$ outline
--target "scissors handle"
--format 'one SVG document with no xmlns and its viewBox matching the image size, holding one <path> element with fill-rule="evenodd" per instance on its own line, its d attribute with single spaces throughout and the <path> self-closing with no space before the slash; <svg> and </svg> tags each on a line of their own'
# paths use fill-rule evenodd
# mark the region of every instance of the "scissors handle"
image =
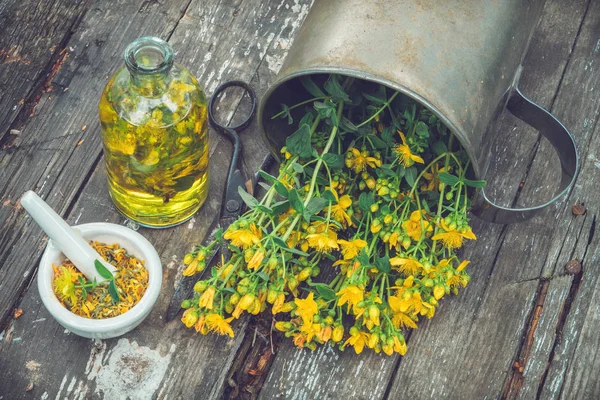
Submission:
<svg viewBox="0 0 600 400">
<path fill-rule="evenodd" d="M 228 81 L 220 85 L 215 91 L 210 100 L 208 110 L 209 121 L 212 127 L 222 134 L 228 135 L 227 131 L 228 129 L 232 130 L 236 133 L 246 128 L 250 123 L 256 111 L 257 99 L 255 92 L 246 82 L 238 80 L 231 80 L 233 81 Z M 214 106 L 220 94 L 230 87 L 239 87 L 245 90 L 251 101 L 251 109 L 246 119 L 236 126 L 225 126 L 219 123 L 214 116 Z"/>
<path fill-rule="evenodd" d="M 244 186 L 245 180 L 239 168 L 239 162 L 241 151 L 241 144 L 238 133 L 249 125 L 255 113 L 257 100 L 256 95 L 252 88 L 246 83 L 242 81 L 228 81 L 218 87 L 209 102 L 208 111 L 209 123 L 219 133 L 229 138 L 233 145 L 233 150 L 227 178 L 224 200 L 222 204 L 221 214 L 221 218 L 227 218 L 239 216 L 242 210 L 242 199 L 237 189 Z M 220 124 L 216 119 L 214 115 L 215 104 L 220 94 L 229 87 L 242 87 L 248 94 L 251 101 L 251 109 L 246 119 L 236 126 L 231 127 Z"/>
</svg>

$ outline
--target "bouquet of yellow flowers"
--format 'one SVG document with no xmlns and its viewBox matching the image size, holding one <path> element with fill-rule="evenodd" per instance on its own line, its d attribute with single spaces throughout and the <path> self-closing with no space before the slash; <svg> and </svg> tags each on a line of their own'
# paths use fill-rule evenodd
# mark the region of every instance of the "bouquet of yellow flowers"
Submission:
<svg viewBox="0 0 600 400">
<path fill-rule="evenodd" d="M 299 347 L 315 349 L 318 344 L 330 343 L 343 349 L 349 345 L 359 354 L 365 347 L 388 354 L 406 352 L 405 330 L 416 328 L 420 318 L 433 316 L 440 299 L 466 285 L 470 278 L 466 271 L 469 261 L 461 259 L 457 252 L 466 239 L 476 239 L 469 225 L 470 188 L 482 187 L 486 182 L 467 179 L 470 158 L 437 116 L 410 99 L 383 86 L 330 74 L 321 85 L 309 77 L 302 78 L 303 86 L 311 98 L 296 105 L 282 105 L 283 110 L 272 118 L 283 118 L 298 127 L 281 150 L 282 160 L 277 177 L 261 172 L 267 194 L 260 201 L 241 191 L 249 210 L 221 235 L 233 255 L 219 267 L 212 268 L 209 278 L 196 282 L 194 298 L 183 301 L 183 323 L 201 333 L 234 334 L 230 323 L 246 313 L 255 315 L 270 310 L 276 321 L 274 326 Z M 203 271 L 210 247 L 197 246 L 184 260 L 187 276 Z"/>
</svg>

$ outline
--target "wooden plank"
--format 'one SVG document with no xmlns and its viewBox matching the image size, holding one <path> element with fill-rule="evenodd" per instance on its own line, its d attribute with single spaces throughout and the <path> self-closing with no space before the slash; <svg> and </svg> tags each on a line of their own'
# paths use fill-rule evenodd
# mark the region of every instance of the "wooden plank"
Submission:
<svg viewBox="0 0 600 400">
<path fill-rule="evenodd" d="M 168 7 L 141 1 L 135 2 L 120 2 L 96 5 L 87 13 L 78 33 L 73 36 L 66 47 L 69 54 L 62 62 L 60 70 L 55 71 L 51 84 L 55 90 L 43 94 L 38 104 L 37 114 L 28 120 L 16 144 L 0 158 L 0 223 L 3 228 L 0 235 L 0 327 L 33 273 L 45 242 L 43 236 L 18 204 L 18 200 L 24 191 L 34 189 L 61 215 L 66 211 L 81 185 L 87 178 L 86 174 L 97 162 L 101 150 L 97 109 L 97 103 L 107 79 L 121 63 L 121 53 L 126 44 L 138 36 L 143 26 L 144 33 L 165 36 L 174 28 L 189 0 L 170 2 Z M 124 19 L 122 15 L 129 15 L 131 20 Z"/>
<path fill-rule="evenodd" d="M 307 352 L 301 373 L 281 372 L 283 360 L 291 358 L 296 350 L 288 352 L 283 347 L 278 353 L 261 396 L 268 398 L 279 393 L 293 393 L 299 397 L 314 397 L 318 387 L 323 397 L 347 396 L 358 387 L 376 394 L 368 398 L 383 397 L 384 392 L 391 398 L 415 397 L 420 398 L 447 397 L 480 398 L 486 396 L 499 396 L 521 343 L 521 338 L 539 287 L 538 277 L 542 268 L 543 257 L 530 267 L 532 254 L 546 247 L 543 231 L 536 235 L 536 231 L 542 226 L 552 224 L 549 211 L 530 223 L 508 228 L 473 221 L 479 240 L 465 249 L 465 256 L 474 261 L 470 268 L 472 279 L 468 288 L 456 298 L 444 302 L 434 318 L 421 324 L 420 328 L 411 334 L 408 353 L 401 361 L 388 357 L 381 369 L 370 371 L 364 369 L 358 377 L 349 372 L 360 363 L 364 356 L 350 357 L 343 363 L 347 373 L 338 373 L 345 386 L 341 393 L 329 389 L 324 377 L 314 376 L 322 369 L 328 369 L 317 354 Z M 525 92 L 541 103 L 550 106 L 561 80 L 587 2 L 569 3 L 565 1 L 554 1 L 545 8 L 543 18 L 526 59 L 521 85 Z M 531 157 L 537 147 L 538 135 L 529 128 L 515 122 L 514 118 L 505 117 L 496 128 L 500 140 L 495 147 L 500 156 L 488 173 L 489 194 L 501 204 L 511 204 L 519 190 L 519 184 L 526 176 Z M 540 190 L 533 198 L 540 200 L 552 193 L 555 187 Z M 393 381 L 387 390 L 381 391 L 380 387 L 388 385 L 386 377 L 398 367 Z M 563 21 L 557 32 L 557 19 Z M 553 54 L 553 58 L 547 60 L 547 54 Z M 344 379 L 345 374 L 353 379 Z M 511 135 L 500 134 L 509 131 Z"/>
<path fill-rule="evenodd" d="M 471 333 L 468 337 L 468 347 L 475 350 L 466 352 L 464 364 L 457 360 L 449 360 L 457 372 L 443 374 L 440 380 L 434 380 L 433 387 L 441 387 L 445 381 L 448 392 L 467 397 L 498 396 L 515 397 L 522 389 L 524 398 L 532 398 L 528 394 L 537 395 L 544 369 L 539 367 L 548 361 L 557 328 L 562 324 L 564 305 L 570 303 L 571 277 L 562 278 L 565 262 L 557 261 L 557 256 L 574 258 L 574 241 L 568 241 L 569 225 L 577 225 L 571 238 L 585 244 L 588 230 L 573 220 L 570 209 L 575 199 L 569 198 L 561 201 L 529 222 L 507 228 L 506 234 L 492 274 L 492 282 L 496 274 L 513 275 L 505 278 L 504 282 L 524 287 L 530 283 L 540 283 L 529 288 L 537 298 L 530 304 L 524 302 L 514 311 L 522 313 L 519 317 L 495 311 L 494 307 L 505 308 L 507 303 L 518 305 L 512 297 L 492 295 L 505 289 L 499 282 L 491 283 L 488 291 L 491 301 L 485 299 L 482 306 L 488 309 L 489 322 L 485 324 L 476 319 Z M 579 122 L 587 118 L 597 120 L 598 99 L 592 93 L 596 80 L 582 77 L 578 63 L 585 61 L 596 43 L 588 38 L 584 27 L 595 20 L 586 6 L 579 5 L 580 15 L 585 18 L 581 32 L 576 28 L 577 38 L 572 55 L 561 79 L 557 96 L 551 104 L 552 110 L 572 131 L 576 138 L 583 160 L 589 154 L 594 154 L 594 150 L 589 148 L 590 132 Z M 542 140 L 529 173 L 517 204 L 526 204 L 527 199 L 550 196 L 557 182 L 556 161 L 553 149 Z M 399 369 L 407 371 L 397 379 L 395 385 L 411 385 L 416 376 L 408 371 L 418 371 L 419 363 L 403 360 Z M 489 334 L 495 329 L 493 325 L 514 325 L 517 320 L 522 326 L 509 341 Z M 545 282 L 538 281 L 541 277 L 552 278 L 549 294 L 542 298 L 543 310 L 543 319 L 536 319 L 535 312 Z M 578 20 L 563 17 L 577 10 L 564 2 L 559 13 L 561 23 Z M 476 360 L 485 360 L 485 367 L 481 373 L 478 364 L 474 371 L 457 367 Z M 582 173 L 576 187 L 590 185 L 594 181 Z M 525 381 L 514 379 L 519 367 L 526 369 Z M 552 265 L 554 270 L 552 274 L 545 273 L 546 265 Z M 424 389 L 432 386 L 431 382 L 423 383 L 419 386 Z M 411 339 L 413 345 L 421 332 L 417 332 Z M 529 332 L 533 333 L 533 342 L 528 342 Z M 486 334 L 487 344 L 481 339 L 476 340 Z M 487 348 L 495 348 L 497 352 L 488 352 Z M 572 312 L 580 312 L 575 308 L 571 308 Z M 431 392 L 425 392 L 424 398 Z M 535 321 L 538 325 L 531 327 Z"/>
<path fill-rule="evenodd" d="M 151 395 L 161 398 L 188 398 L 200 395 L 204 398 L 219 398 L 238 346 L 245 338 L 245 320 L 234 326 L 237 334 L 234 339 L 210 336 L 204 337 L 184 328 L 178 320 L 166 325 L 162 319 L 168 303 L 181 274 L 182 266 L 178 260 L 205 236 L 208 227 L 218 214 L 230 152 L 224 140 L 211 130 L 211 185 L 207 202 L 195 217 L 187 223 L 173 229 L 161 230 L 140 229 L 155 245 L 165 266 L 162 293 L 152 313 L 141 327 L 121 339 L 93 342 L 67 335 L 47 313 L 41 304 L 36 290 L 28 290 L 21 305 L 26 313 L 5 331 L 5 336 L 12 339 L 0 342 L 0 356 L 14 361 L 4 369 L 0 365 L 0 382 L 9 376 L 15 389 L 9 393 L 19 395 L 28 382 L 35 382 L 34 395 L 78 397 L 110 397 L 116 394 L 138 398 Z M 208 4 L 203 1 L 192 2 L 171 37 L 178 62 L 191 67 L 205 88 L 224 79 L 239 78 L 250 81 L 266 54 L 265 50 L 278 35 L 285 41 L 295 32 L 282 27 L 298 16 L 291 2 L 279 3 L 280 7 L 269 1 L 248 0 L 236 3 L 218 1 Z M 101 159 L 74 205 L 67 209 L 69 222 L 74 223 L 102 220 L 120 223 L 127 223 L 114 209 L 108 196 L 104 168 Z M 51 197 L 64 186 L 69 186 L 66 176 L 60 175 L 49 195 Z M 256 148 L 257 135 L 242 136 L 247 147 Z M 248 168 L 255 168 L 263 153 L 248 158 Z M 239 99 L 233 96 L 221 106 L 235 108 Z M 31 359 L 40 364 L 35 375 L 26 365 Z M 63 173 L 83 164 L 79 159 L 74 166 L 67 164 Z M 50 349 L 41 355 L 39 348 L 50 344 Z M 94 142 L 99 149 L 99 137 L 85 139 Z M 32 349 L 21 344 L 40 343 Z M 234 67 L 242 62 L 246 65 L 244 70 Z M 68 363 L 61 358 L 63 353 L 68 353 Z M 221 70 L 226 60 L 231 67 Z M 121 12 L 121 19 L 128 19 L 128 14 Z M 105 76 L 93 76 L 99 80 L 105 80 Z M 211 45 L 215 50 L 209 57 Z M 207 62 L 198 66 L 199 60 Z M 283 18 L 274 18 L 276 13 Z M 148 368 L 135 367 L 141 364 Z"/>
<path fill-rule="evenodd" d="M 47 81 L 64 56 L 65 45 L 90 5 L 90 1 L 71 1 L 67 0 L 47 1 L 19 1 L 11 0 L 0 3 L 0 148 L 10 147 L 12 142 L 18 139 L 18 135 L 10 133 L 11 129 L 18 131 L 34 109 L 43 92 L 50 89 L 47 85 Z"/>
</svg>

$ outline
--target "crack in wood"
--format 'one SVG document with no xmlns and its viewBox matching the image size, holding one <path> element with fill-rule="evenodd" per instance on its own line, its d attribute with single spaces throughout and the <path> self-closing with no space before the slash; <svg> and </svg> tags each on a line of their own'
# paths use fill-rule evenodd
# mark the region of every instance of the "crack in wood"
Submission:
<svg viewBox="0 0 600 400">
<path fill-rule="evenodd" d="M 35 110 L 43 95 L 52 90 L 52 81 L 62 66 L 69 54 L 67 48 L 71 38 L 76 32 L 84 18 L 89 8 L 89 1 L 86 7 L 87 9 L 76 17 L 63 37 L 58 45 L 54 47 L 54 51 L 52 56 L 25 97 L 24 101 L 24 106 L 17 115 L 9 127 L 0 138 L 0 149 L 4 150 L 11 147 L 14 141 L 17 137 L 9 134 L 11 130 L 21 130 L 31 116 L 32 117 Z"/>
<path fill-rule="evenodd" d="M 575 275 L 571 284 L 568 295 L 561 310 L 555 332 L 555 337 L 544 372 L 541 377 L 538 387 L 536 399 L 540 399 L 542 392 L 544 388 L 546 379 L 550 370 L 555 354 L 557 347 L 561 344 L 563 332 L 568 317 L 574 300 L 577 295 L 585 271 L 584 264 L 585 258 L 590 247 L 591 242 L 595 233 L 596 219 L 596 215 L 594 215 L 588 236 L 587 246 L 581 261 L 581 269 L 579 273 Z M 565 381 L 563 380 L 560 391 L 560 396 L 562 399 L 562 393 Z"/>
<path fill-rule="evenodd" d="M 534 342 L 536 329 L 539 323 L 550 282 L 549 278 L 540 280 L 535 298 L 535 305 L 532 309 L 526 323 L 527 330 L 523 337 L 520 345 L 517 359 L 513 364 L 512 374 L 507 380 L 503 391 L 499 398 L 506 399 L 515 399 L 519 394 L 524 382 L 524 375 L 523 373 L 531 355 L 532 349 Z"/>
</svg>

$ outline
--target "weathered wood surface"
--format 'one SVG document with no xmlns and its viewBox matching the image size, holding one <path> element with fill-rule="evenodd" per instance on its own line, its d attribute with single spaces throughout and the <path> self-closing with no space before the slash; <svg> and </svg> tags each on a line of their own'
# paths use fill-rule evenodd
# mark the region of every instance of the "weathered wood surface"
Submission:
<svg viewBox="0 0 600 400">
<path fill-rule="evenodd" d="M 123 46 L 139 35 L 154 34 L 169 40 L 175 48 L 177 60 L 190 68 L 210 94 L 221 82 L 232 78 L 249 80 L 260 96 L 274 78 L 301 23 L 311 6 L 311 0 L 179 0 L 166 2 L 124 1 L 56 4 L 43 17 L 53 44 L 58 39 L 65 52 L 37 57 L 31 69 L 21 72 L 34 81 L 27 86 L 21 81 L 6 86 L 13 96 L 36 92 L 36 113 L 11 113 L 0 134 L 5 134 L 15 120 L 23 133 L 0 152 L 0 261 L 0 395 L 4 398 L 194 398 L 253 397 L 260 391 L 260 398 L 521 398 L 600 398 L 600 384 L 597 378 L 600 321 L 599 238 L 595 234 L 599 195 L 594 185 L 600 178 L 599 106 L 600 3 L 593 0 L 548 0 L 525 62 L 521 87 L 526 94 L 554 113 L 572 130 L 581 152 L 582 168 L 577 184 L 568 197 L 528 222 L 508 227 L 475 222 L 479 240 L 465 250 L 471 260 L 472 283 L 459 296 L 445 300 L 437 315 L 409 336 L 409 353 L 403 358 L 323 348 L 315 352 L 297 350 L 287 341 L 272 346 L 277 355 L 270 357 L 271 343 L 244 320 L 237 323 L 235 339 L 199 336 L 176 322 L 165 324 L 162 318 L 181 271 L 180 258 L 207 233 L 207 228 L 218 214 L 230 144 L 211 131 L 211 187 L 208 202 L 191 221 L 170 230 L 141 230 L 156 246 L 164 266 L 163 291 L 153 312 L 141 326 L 120 340 L 90 341 L 65 332 L 46 312 L 34 286 L 26 290 L 47 240 L 16 203 L 23 191 L 33 188 L 73 224 L 102 220 L 126 224 L 113 207 L 107 193 L 96 112 L 97 99 L 107 79 L 120 63 Z M 555 153 L 535 132 L 507 116 L 496 125 L 501 138 L 495 146 L 498 161 L 489 175 L 489 193 L 502 204 L 529 204 L 551 198 L 559 175 Z M 266 150 L 259 137 L 243 134 L 245 171 L 257 168 Z M 238 121 L 248 109 L 234 92 L 220 106 L 226 117 Z M 23 10 L 36 10 L 37 2 L 0 2 L 0 19 Z M 571 258 L 581 260 L 584 272 L 566 276 L 564 266 Z M 247 374 L 260 357 L 272 360 L 257 376 Z M 21 44 L 37 55 L 46 44 L 25 39 Z M 588 213 L 576 217 L 571 214 L 571 205 L 584 202 Z M 25 312 L 18 320 L 6 320 L 15 304 Z M 55 15 L 71 16 L 69 21 L 57 22 Z M 33 37 L 22 27 L 22 37 Z"/>
<path fill-rule="evenodd" d="M 8 182 L 2 198 L 17 199 L 25 189 L 37 187 L 40 194 L 73 224 L 102 220 L 126 223 L 115 211 L 108 196 L 97 119 L 97 100 L 107 79 L 122 62 L 121 55 L 125 45 L 141 34 L 154 34 L 169 39 L 175 48 L 177 61 L 189 66 L 209 94 L 222 81 L 233 78 L 251 81 L 262 64 L 275 68 L 306 13 L 307 5 L 301 2 L 238 1 L 201 1 L 164 3 L 132 2 L 100 3 L 92 7 L 82 22 L 82 29 L 73 35 L 68 44 L 73 51 L 53 81 L 62 88 L 44 102 L 36 117 L 28 121 L 23 130 L 23 142 L 11 153 L 3 153 L 2 164 L 13 169 L 5 178 Z M 69 334 L 54 321 L 41 304 L 35 287 L 28 291 L 18 306 L 26 312 L 3 331 L 0 352 L 2 360 L 12 360 L 0 363 L 0 392 L 7 398 L 42 396 L 77 398 L 128 396 L 133 399 L 154 396 L 163 398 L 184 397 L 219 398 L 230 366 L 244 335 L 245 322 L 238 323 L 236 338 L 200 337 L 193 331 L 183 329 L 179 321 L 166 325 L 162 319 L 181 271 L 180 257 L 203 238 L 209 225 L 218 215 L 230 150 L 229 144 L 211 130 L 211 190 L 206 205 L 190 222 L 170 230 L 143 230 L 144 235 L 155 244 L 165 266 L 162 295 L 152 313 L 142 326 L 124 339 L 92 342 Z M 5 227 L 12 243 L 6 243 L 6 268 L 15 278 L 26 283 L 25 275 L 32 276 L 28 266 L 35 266 L 45 243 L 43 234 L 20 209 L 13 209 Z M 242 136 L 245 147 L 244 156 L 248 171 L 255 169 L 266 153 L 257 135 Z M 240 97 L 231 96 L 220 105 L 224 108 L 235 110 Z M 39 171 L 27 171 L 27 159 L 39 159 Z M 11 311 L 14 298 L 1 309 L 5 313 Z M 24 389 L 33 382 L 33 391 L 27 394 Z M 261 77 L 265 80 L 275 77 L 272 73 Z M 3 280 L 2 285 L 15 285 L 9 281 Z"/>
</svg>

